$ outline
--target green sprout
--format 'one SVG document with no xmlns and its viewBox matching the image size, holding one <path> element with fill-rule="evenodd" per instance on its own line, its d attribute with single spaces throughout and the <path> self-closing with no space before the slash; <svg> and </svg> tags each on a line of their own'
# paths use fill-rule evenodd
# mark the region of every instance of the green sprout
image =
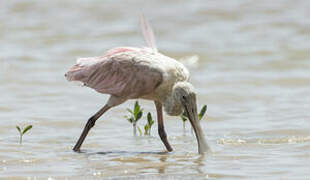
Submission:
<svg viewBox="0 0 310 180">
<path fill-rule="evenodd" d="M 144 127 L 145 131 L 144 135 L 151 135 L 151 128 L 154 123 L 154 119 L 153 121 L 152 116 L 150 112 L 147 114 L 147 123 Z"/>
<path fill-rule="evenodd" d="M 22 130 L 19 126 L 16 126 L 16 128 L 18 131 L 20 135 L 19 142 L 21 145 L 22 143 L 22 138 L 24 134 L 32 128 L 32 125 L 28 125 L 27 127 Z"/>
<path fill-rule="evenodd" d="M 207 110 L 207 105 L 204 105 L 200 111 L 198 115 L 198 120 L 201 120 L 205 114 Z M 181 116 L 181 118 L 183 122 L 183 128 L 185 131 L 185 123 L 188 119 L 188 117 L 186 112 L 185 110 Z"/>
<path fill-rule="evenodd" d="M 152 116 L 150 112 L 147 114 L 147 124 L 145 124 L 144 129 L 144 135 L 152 135 L 151 134 L 151 128 L 154 123 L 154 119 L 153 121 Z M 142 136 L 143 134 L 142 130 L 138 125 L 137 128 L 139 132 L 140 136 Z"/>
<path fill-rule="evenodd" d="M 128 108 L 127 109 L 127 110 L 130 114 L 130 116 L 125 116 L 127 120 L 131 123 L 132 123 L 133 127 L 133 134 L 136 135 L 136 129 L 137 129 L 136 125 L 138 120 L 142 117 L 143 113 L 143 108 L 142 110 L 138 102 L 139 101 L 136 101 L 134 106 L 133 110 L 132 110 Z"/>
<path fill-rule="evenodd" d="M 200 111 L 198 115 L 198 119 L 201 120 L 205 114 L 207 110 L 207 105 L 204 105 Z"/>
<path fill-rule="evenodd" d="M 139 133 L 141 137 L 143 133 L 140 127 L 138 125 L 137 128 L 139 132 Z"/>
</svg>

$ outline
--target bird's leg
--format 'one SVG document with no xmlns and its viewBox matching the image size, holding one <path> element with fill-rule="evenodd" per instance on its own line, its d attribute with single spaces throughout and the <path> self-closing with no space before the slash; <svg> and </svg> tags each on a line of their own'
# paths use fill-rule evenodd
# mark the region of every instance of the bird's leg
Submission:
<svg viewBox="0 0 310 180">
<path fill-rule="evenodd" d="M 86 124 L 82 133 L 79 139 L 73 149 L 75 152 L 80 151 L 80 148 L 88 133 L 90 129 L 94 126 L 97 119 L 104 114 L 107 110 L 111 108 L 112 107 L 107 104 L 102 108 L 94 115 L 90 118 Z"/>
<path fill-rule="evenodd" d="M 156 101 L 155 102 L 156 109 L 157 111 L 158 127 L 158 132 L 160 137 L 166 148 L 169 152 L 173 151 L 173 150 L 169 143 L 167 139 L 167 137 L 164 127 L 163 119 L 162 104 L 160 102 Z"/>
</svg>

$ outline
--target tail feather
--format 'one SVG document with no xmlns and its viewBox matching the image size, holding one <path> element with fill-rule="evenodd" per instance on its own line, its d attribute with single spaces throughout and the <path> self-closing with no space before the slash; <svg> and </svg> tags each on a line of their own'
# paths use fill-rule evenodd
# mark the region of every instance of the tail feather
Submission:
<svg viewBox="0 0 310 180">
<path fill-rule="evenodd" d="M 152 49 L 154 52 L 158 52 L 156 43 L 155 38 L 153 31 L 153 30 L 150 24 L 143 14 L 142 14 L 140 18 L 141 26 L 141 28 L 143 35 L 148 47 Z"/>
<path fill-rule="evenodd" d="M 70 68 L 68 72 L 65 75 L 65 76 L 68 81 L 80 81 L 85 83 L 86 80 L 89 75 L 90 72 L 89 67 L 97 63 L 100 60 L 97 58 L 91 57 L 89 58 L 81 58 L 77 59 L 77 64 L 76 64 Z"/>
<path fill-rule="evenodd" d="M 82 81 L 85 77 L 85 72 L 83 71 L 83 67 L 78 65 L 77 63 L 76 65 L 75 65 L 71 68 L 69 70 L 65 75 L 66 79 L 69 81 Z"/>
</svg>

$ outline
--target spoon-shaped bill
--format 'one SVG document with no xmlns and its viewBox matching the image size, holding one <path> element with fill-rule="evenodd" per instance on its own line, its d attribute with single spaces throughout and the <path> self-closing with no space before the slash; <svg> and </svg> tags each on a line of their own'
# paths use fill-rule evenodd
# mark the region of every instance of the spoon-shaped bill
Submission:
<svg viewBox="0 0 310 180">
<path fill-rule="evenodd" d="M 191 124 L 194 130 L 196 137 L 198 145 L 198 150 L 199 154 L 204 154 L 204 153 L 209 151 L 210 148 L 209 147 L 205 139 L 203 131 L 201 127 L 200 122 L 198 119 L 197 109 L 196 100 L 195 96 L 190 96 L 190 98 L 188 98 L 187 103 L 184 103 L 184 108 L 187 114 Z"/>
</svg>

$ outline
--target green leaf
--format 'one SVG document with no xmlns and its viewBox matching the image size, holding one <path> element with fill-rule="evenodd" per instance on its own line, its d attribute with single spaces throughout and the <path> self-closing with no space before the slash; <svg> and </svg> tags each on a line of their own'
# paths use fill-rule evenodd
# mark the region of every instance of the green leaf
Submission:
<svg viewBox="0 0 310 180">
<path fill-rule="evenodd" d="M 143 113 L 142 111 L 139 111 L 136 118 L 136 122 L 142 117 Z"/>
<path fill-rule="evenodd" d="M 199 114 L 198 113 L 198 118 L 200 121 L 206 112 L 207 110 L 207 105 L 204 105 Z"/>
<path fill-rule="evenodd" d="M 132 110 L 128 108 L 126 109 L 129 113 L 134 114 Z"/>
<path fill-rule="evenodd" d="M 139 133 L 141 137 L 143 133 L 142 132 L 141 128 L 138 126 L 137 128 L 139 132 Z"/>
<path fill-rule="evenodd" d="M 147 115 L 148 126 L 149 124 L 150 128 L 153 124 L 155 122 L 153 121 L 151 113 L 149 112 Z"/>
<path fill-rule="evenodd" d="M 134 121 L 134 117 L 127 117 L 127 120 L 131 123 L 135 122 Z"/>
<path fill-rule="evenodd" d="M 32 128 L 32 125 L 28 125 L 23 131 L 22 134 L 26 134 L 25 133 Z"/>
<path fill-rule="evenodd" d="M 21 132 L 21 130 L 19 126 L 16 126 L 16 128 L 19 132 L 20 134 Z"/>
<path fill-rule="evenodd" d="M 184 122 L 188 120 L 188 118 L 187 117 L 182 115 L 181 117 L 183 121 Z"/>
<path fill-rule="evenodd" d="M 152 120 L 152 117 L 150 112 L 148 112 L 147 117 L 148 122 L 149 121 Z"/>
<path fill-rule="evenodd" d="M 148 122 L 149 127 L 151 128 L 154 123 L 154 121 L 152 120 Z"/>
<path fill-rule="evenodd" d="M 181 116 L 181 118 L 183 121 L 184 122 L 188 120 L 188 118 L 185 110 Z"/>
<path fill-rule="evenodd" d="M 136 118 L 137 120 L 137 116 L 140 111 L 140 106 L 138 102 L 139 101 L 136 101 L 134 107 L 134 115 Z"/>
<path fill-rule="evenodd" d="M 149 134 L 149 126 L 147 124 L 144 126 L 145 132 L 144 134 L 147 135 Z"/>
<path fill-rule="evenodd" d="M 148 122 L 149 124 L 150 129 L 154 123 L 153 119 L 152 121 Z"/>
</svg>

